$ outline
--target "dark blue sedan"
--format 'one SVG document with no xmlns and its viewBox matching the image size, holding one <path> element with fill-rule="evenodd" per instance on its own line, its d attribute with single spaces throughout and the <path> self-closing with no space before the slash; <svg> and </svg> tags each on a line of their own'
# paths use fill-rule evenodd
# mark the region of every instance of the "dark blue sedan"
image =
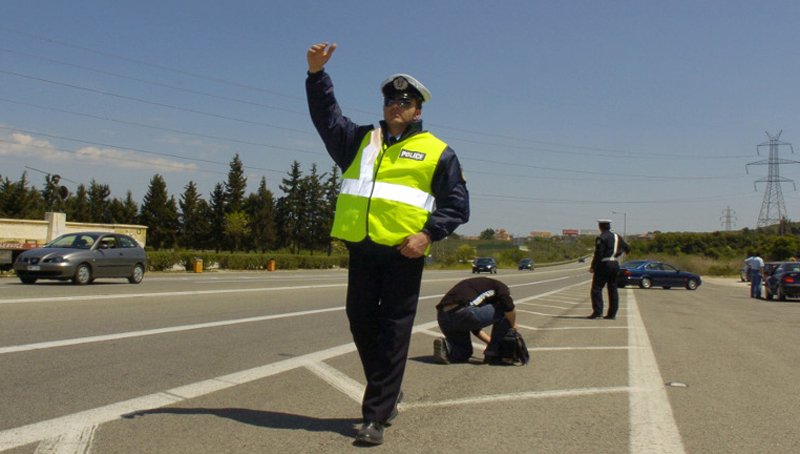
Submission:
<svg viewBox="0 0 800 454">
<path fill-rule="evenodd" d="M 682 271 L 667 263 L 658 261 L 646 260 L 636 260 L 626 262 L 620 266 L 617 282 L 620 288 L 631 285 L 637 285 L 641 288 L 646 289 L 653 287 L 662 287 L 666 289 L 673 287 L 684 287 L 689 290 L 695 290 L 701 283 L 700 276 L 693 273 Z"/>
</svg>

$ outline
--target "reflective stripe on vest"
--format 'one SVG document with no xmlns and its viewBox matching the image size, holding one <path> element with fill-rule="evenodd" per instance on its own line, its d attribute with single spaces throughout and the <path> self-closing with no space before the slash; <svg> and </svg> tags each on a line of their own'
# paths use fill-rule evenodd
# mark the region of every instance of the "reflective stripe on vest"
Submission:
<svg viewBox="0 0 800 454">
<path fill-rule="evenodd" d="M 355 242 L 363 240 L 367 234 L 378 244 L 391 245 L 399 244 L 407 236 L 418 232 L 422 229 L 429 215 L 435 208 L 435 201 L 430 186 L 434 170 L 446 145 L 428 133 L 420 133 L 390 147 L 382 146 L 382 131 L 379 127 L 366 136 L 353 162 L 343 174 L 332 232 L 332 236 L 348 241 Z"/>
</svg>

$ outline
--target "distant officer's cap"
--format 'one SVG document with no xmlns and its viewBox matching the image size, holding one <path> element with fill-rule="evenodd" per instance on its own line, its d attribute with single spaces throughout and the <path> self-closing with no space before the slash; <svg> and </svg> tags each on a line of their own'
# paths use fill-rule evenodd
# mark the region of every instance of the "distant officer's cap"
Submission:
<svg viewBox="0 0 800 454">
<path fill-rule="evenodd" d="M 427 88 L 417 80 L 409 75 L 405 74 L 394 74 L 382 82 L 381 87 L 381 91 L 386 98 L 403 99 L 412 98 L 421 100 L 424 103 L 431 99 L 431 95 Z"/>
<path fill-rule="evenodd" d="M 598 224 L 611 224 L 611 220 L 609 219 L 599 219 L 597 220 Z"/>
</svg>

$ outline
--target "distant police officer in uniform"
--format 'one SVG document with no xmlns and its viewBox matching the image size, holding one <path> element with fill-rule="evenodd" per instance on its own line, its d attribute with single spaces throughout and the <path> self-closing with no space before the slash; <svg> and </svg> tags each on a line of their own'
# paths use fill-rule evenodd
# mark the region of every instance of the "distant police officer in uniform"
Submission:
<svg viewBox="0 0 800 454">
<path fill-rule="evenodd" d="M 333 93 L 333 83 L 324 68 L 336 48 L 336 44 L 321 43 L 312 46 L 307 52 L 308 68 L 306 91 L 312 120 L 330 155 L 343 172 L 331 235 L 345 242 L 350 253 L 346 310 L 352 335 L 360 356 L 367 383 L 362 405 L 363 424 L 356 437 L 356 443 L 374 445 L 384 442 L 384 428 L 397 414 L 397 405 L 402 396 L 401 388 L 418 301 L 425 257 L 432 242 L 444 239 L 469 218 L 468 194 L 458 159 L 452 149 L 422 128 L 421 115 L 422 103 L 430 100 L 430 91 L 416 79 L 406 74 L 394 74 L 381 83 L 384 119 L 377 128 L 371 125 L 357 125 L 343 115 Z"/>
<path fill-rule="evenodd" d="M 596 319 L 603 316 L 603 300 L 602 291 L 604 286 L 608 286 L 609 309 L 605 319 L 615 319 L 619 303 L 617 280 L 617 276 L 619 269 L 618 257 L 622 255 L 623 251 L 627 254 L 631 249 L 619 235 L 610 231 L 610 219 L 599 219 L 598 224 L 601 234 L 597 237 L 593 260 L 590 267 L 590 272 L 594 274 L 592 281 L 591 296 L 593 313 L 587 318 Z"/>
</svg>

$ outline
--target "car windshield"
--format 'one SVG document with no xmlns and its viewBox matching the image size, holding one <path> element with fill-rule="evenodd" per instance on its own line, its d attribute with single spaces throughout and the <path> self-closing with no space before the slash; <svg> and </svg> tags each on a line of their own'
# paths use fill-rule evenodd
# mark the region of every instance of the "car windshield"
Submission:
<svg viewBox="0 0 800 454">
<path fill-rule="evenodd" d="M 476 263 L 480 265 L 482 265 L 491 264 L 492 260 L 493 259 L 487 258 L 479 258 Z"/>
<path fill-rule="evenodd" d="M 59 237 L 44 246 L 48 248 L 64 248 L 85 249 L 89 249 L 96 242 L 97 235 L 81 233 L 78 234 L 66 234 Z"/>
</svg>

